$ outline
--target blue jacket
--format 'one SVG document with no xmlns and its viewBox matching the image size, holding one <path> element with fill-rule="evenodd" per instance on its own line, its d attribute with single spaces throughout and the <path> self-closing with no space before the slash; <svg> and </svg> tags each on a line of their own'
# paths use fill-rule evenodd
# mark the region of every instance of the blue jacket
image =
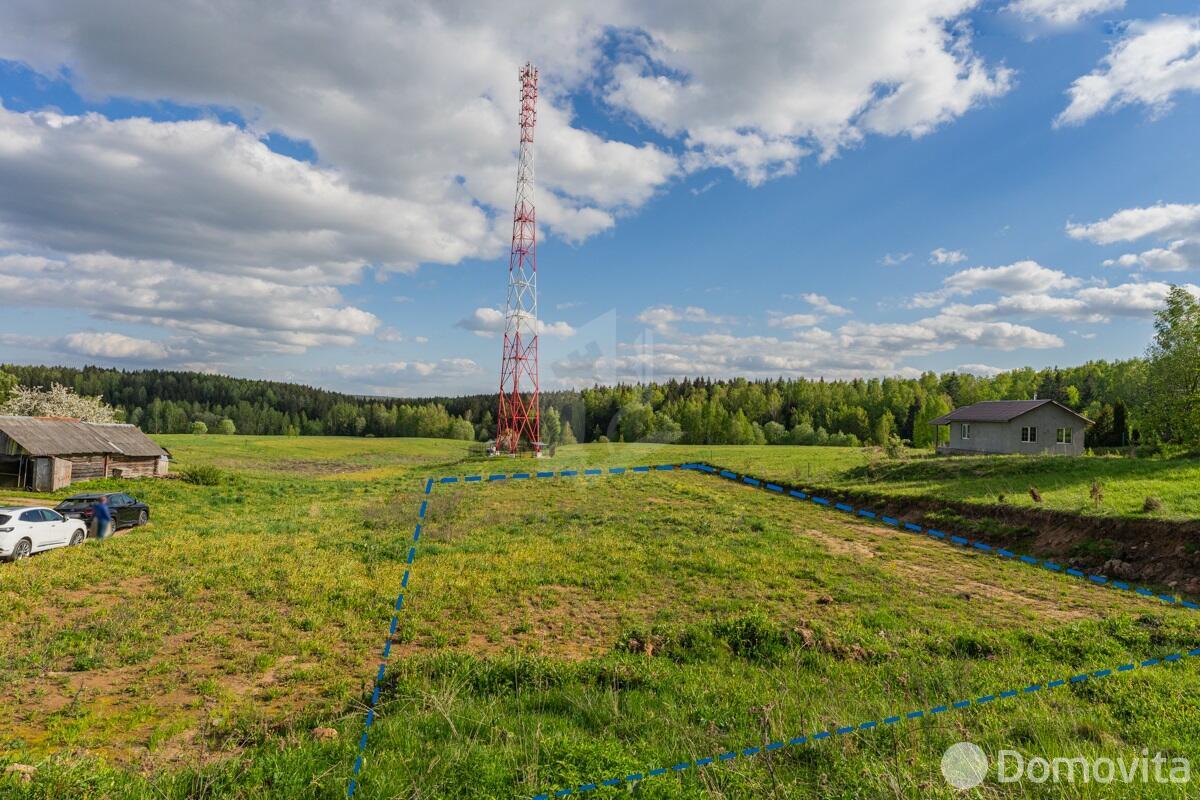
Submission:
<svg viewBox="0 0 1200 800">
<path fill-rule="evenodd" d="M 92 507 L 94 518 L 98 523 L 110 523 L 112 518 L 111 511 L 108 505 L 104 503 L 97 503 Z"/>
</svg>

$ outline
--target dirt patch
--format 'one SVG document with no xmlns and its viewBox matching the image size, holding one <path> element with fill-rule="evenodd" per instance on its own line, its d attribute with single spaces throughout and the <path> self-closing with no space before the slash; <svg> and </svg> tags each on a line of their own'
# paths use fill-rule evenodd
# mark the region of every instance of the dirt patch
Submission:
<svg viewBox="0 0 1200 800">
<path fill-rule="evenodd" d="M 825 531 L 810 528 L 803 531 L 805 537 L 818 542 L 834 555 L 846 556 L 869 559 L 876 557 L 877 551 L 866 543 L 841 537 Z M 862 531 L 860 526 L 849 526 L 854 529 Z M 871 534 L 876 532 L 868 529 Z"/>
<path fill-rule="evenodd" d="M 463 639 L 440 644 L 429 634 L 419 634 L 416 640 L 395 645 L 392 651 L 407 655 L 447 650 L 477 655 L 495 655 L 514 649 L 534 652 L 568 661 L 581 661 L 610 652 L 630 616 L 649 618 L 653 610 L 645 608 L 635 609 L 627 602 L 598 600 L 592 591 L 581 587 L 549 584 L 540 586 L 518 599 L 508 610 L 488 617 L 495 621 L 492 631 L 472 631 Z M 665 594 L 659 596 L 664 606 L 674 601 Z"/>
</svg>

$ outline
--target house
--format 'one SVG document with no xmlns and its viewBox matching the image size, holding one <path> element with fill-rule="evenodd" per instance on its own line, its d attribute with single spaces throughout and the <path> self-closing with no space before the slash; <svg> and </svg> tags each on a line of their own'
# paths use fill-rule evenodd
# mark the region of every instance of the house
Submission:
<svg viewBox="0 0 1200 800">
<path fill-rule="evenodd" d="M 0 416 L 0 486 L 43 492 L 54 491 L 77 481 L 106 477 L 160 477 L 167 474 L 169 454 L 134 425 L 89 423 L 71 419 L 34 417 Z"/>
<path fill-rule="evenodd" d="M 1050 454 L 1081 455 L 1084 449 L 1084 432 L 1093 422 L 1054 400 L 1007 401 L 986 401 L 959 408 L 930 422 L 934 426 L 948 425 L 950 429 L 949 444 L 938 446 L 938 452 L 953 454 Z"/>
</svg>

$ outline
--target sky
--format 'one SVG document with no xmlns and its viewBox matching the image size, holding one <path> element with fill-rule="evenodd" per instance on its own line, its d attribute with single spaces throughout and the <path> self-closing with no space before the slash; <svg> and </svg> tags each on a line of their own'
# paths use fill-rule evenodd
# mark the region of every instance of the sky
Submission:
<svg viewBox="0 0 1200 800">
<path fill-rule="evenodd" d="M 752 14 L 727 3 L 693 2 L 476 2 L 252 0 L 166 4 L 144 0 L 7 0 L 0 8 L 0 362 L 198 370 L 306 383 L 360 394 L 422 396 L 494 391 L 498 381 L 517 151 L 518 68 L 531 59 L 541 71 L 535 154 L 542 389 L 689 377 L 870 377 L 954 370 L 978 373 L 1139 356 L 1153 335 L 1153 316 L 1172 283 L 1200 292 L 1200 15 L 1196 3 L 1123 0 L 886 0 L 762 2 Z"/>
</svg>

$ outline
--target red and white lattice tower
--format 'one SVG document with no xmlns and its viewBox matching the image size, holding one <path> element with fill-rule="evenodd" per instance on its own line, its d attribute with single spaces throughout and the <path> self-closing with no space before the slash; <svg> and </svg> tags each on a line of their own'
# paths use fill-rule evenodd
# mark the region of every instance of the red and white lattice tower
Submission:
<svg viewBox="0 0 1200 800">
<path fill-rule="evenodd" d="M 534 175 L 533 145 L 535 129 L 538 70 L 528 63 L 520 71 L 521 97 L 519 118 L 520 142 L 508 284 L 495 448 L 497 452 L 515 454 L 523 440 L 539 455 L 541 450 L 539 400 L 536 235 L 536 218 L 533 197 Z"/>
</svg>

